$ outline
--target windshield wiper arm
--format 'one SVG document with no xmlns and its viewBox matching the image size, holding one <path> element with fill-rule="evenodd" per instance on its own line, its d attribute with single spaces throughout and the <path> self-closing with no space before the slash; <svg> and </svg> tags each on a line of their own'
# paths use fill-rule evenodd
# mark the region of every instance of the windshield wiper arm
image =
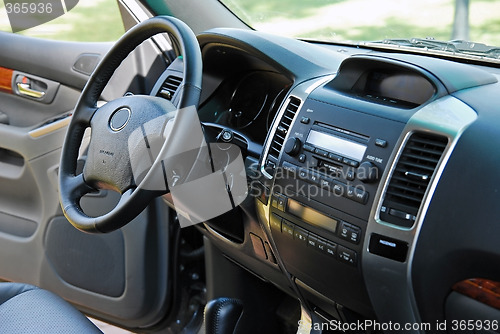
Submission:
<svg viewBox="0 0 500 334">
<path fill-rule="evenodd" d="M 412 38 L 408 39 L 386 39 L 372 43 L 385 44 L 410 47 L 432 50 L 443 51 L 460 54 L 465 54 L 500 59 L 500 48 L 498 47 L 489 46 L 485 44 L 461 40 L 442 41 L 429 38 Z"/>
</svg>

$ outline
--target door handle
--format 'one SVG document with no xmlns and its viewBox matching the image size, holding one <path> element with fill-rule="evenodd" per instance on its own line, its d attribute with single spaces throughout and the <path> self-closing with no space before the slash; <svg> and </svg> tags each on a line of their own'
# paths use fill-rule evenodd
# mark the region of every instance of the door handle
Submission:
<svg viewBox="0 0 500 334">
<path fill-rule="evenodd" d="M 41 103 L 48 104 L 52 103 L 60 85 L 59 83 L 51 80 L 22 72 L 14 71 L 13 77 L 15 78 L 12 83 L 12 90 L 14 94 L 24 98 L 31 99 Z"/>
<path fill-rule="evenodd" d="M 22 95 L 35 98 L 40 98 L 44 97 L 46 93 L 38 90 L 32 89 L 29 83 L 25 83 L 19 82 L 17 84 L 17 88 L 20 95 Z"/>
</svg>

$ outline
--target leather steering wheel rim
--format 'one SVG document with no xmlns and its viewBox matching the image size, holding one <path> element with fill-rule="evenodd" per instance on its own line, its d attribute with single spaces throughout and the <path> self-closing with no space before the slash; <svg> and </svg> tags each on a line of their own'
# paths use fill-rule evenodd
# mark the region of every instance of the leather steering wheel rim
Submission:
<svg viewBox="0 0 500 334">
<path fill-rule="evenodd" d="M 108 213 L 97 217 L 91 217 L 84 213 L 79 203 L 83 196 L 97 190 L 94 184 L 89 185 L 85 179 L 84 172 L 77 174 L 77 161 L 82 140 L 86 129 L 92 127 L 91 122 L 94 116 L 101 111 L 97 106 L 97 102 L 103 90 L 117 68 L 128 55 L 132 51 L 145 40 L 159 33 L 166 33 L 176 41 L 184 65 L 183 82 L 178 89 L 179 99 L 175 109 L 179 110 L 190 107 L 198 107 L 201 90 L 202 63 L 201 52 L 195 35 L 187 25 L 176 18 L 165 16 L 158 16 L 142 22 L 132 28 L 123 35 L 103 58 L 90 77 L 75 108 L 63 145 L 59 169 L 59 193 L 61 206 L 64 214 L 70 223 L 80 230 L 93 233 L 103 233 L 115 230 L 123 226 L 129 222 L 145 209 L 152 199 L 167 191 L 149 190 L 142 186 L 152 173 L 148 171 L 142 182 L 127 189 L 122 189 L 120 203 Z M 144 101 L 151 102 L 157 110 L 167 103 L 162 98 L 144 97 Z M 173 126 L 175 130 L 176 123 L 183 122 L 180 112 L 175 118 Z M 166 139 L 162 147 L 162 152 L 166 149 L 168 144 Z M 158 157 L 153 165 L 159 165 Z"/>
</svg>

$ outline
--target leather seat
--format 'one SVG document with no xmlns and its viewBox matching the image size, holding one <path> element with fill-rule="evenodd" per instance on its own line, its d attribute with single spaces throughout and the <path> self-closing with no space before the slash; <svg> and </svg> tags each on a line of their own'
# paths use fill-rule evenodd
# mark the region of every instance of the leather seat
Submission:
<svg viewBox="0 0 500 334">
<path fill-rule="evenodd" d="M 54 334 L 61 333 L 67 334 L 68 333 L 102 333 L 94 324 L 75 308 L 58 296 L 50 292 L 31 285 L 16 283 L 0 283 L 0 333 L 15 334 L 42 334 L 50 333 Z"/>
</svg>

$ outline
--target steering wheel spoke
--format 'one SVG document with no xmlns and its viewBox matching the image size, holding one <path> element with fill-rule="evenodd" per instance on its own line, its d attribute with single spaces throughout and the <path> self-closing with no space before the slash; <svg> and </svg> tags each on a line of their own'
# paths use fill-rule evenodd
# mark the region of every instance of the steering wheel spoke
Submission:
<svg viewBox="0 0 500 334">
<path fill-rule="evenodd" d="M 67 184 L 69 190 L 72 195 L 73 198 L 79 199 L 83 196 L 89 193 L 97 191 L 97 190 L 90 186 L 86 183 L 82 172 L 80 174 L 68 179 Z"/>
<path fill-rule="evenodd" d="M 81 211 L 79 204 L 80 201 L 83 196 L 92 192 L 95 192 L 96 190 L 88 185 L 85 181 L 83 173 L 81 173 L 75 176 L 67 175 L 60 178 L 59 183 L 60 189 L 64 190 L 59 192 L 66 194 L 64 198 L 61 196 L 61 203 L 64 213 L 74 210 Z"/>
<path fill-rule="evenodd" d="M 90 125 L 90 122 L 95 113 L 98 109 L 97 107 L 93 106 L 85 106 L 85 105 L 79 107 L 79 112 L 78 112 L 73 115 L 73 119 L 80 124 L 82 124 L 86 126 Z"/>
<path fill-rule="evenodd" d="M 128 189 L 122 193 L 120 198 L 119 201 L 116 206 L 119 207 L 120 207 L 128 204 L 133 194 L 136 189 L 136 187 L 133 187 Z"/>
</svg>

